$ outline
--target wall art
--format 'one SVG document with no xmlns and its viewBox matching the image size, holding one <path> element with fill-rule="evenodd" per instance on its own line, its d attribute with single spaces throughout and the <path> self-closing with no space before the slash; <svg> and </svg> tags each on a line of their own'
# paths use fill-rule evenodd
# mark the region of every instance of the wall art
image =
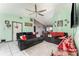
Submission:
<svg viewBox="0 0 79 59">
<path fill-rule="evenodd" d="M 10 22 L 7 20 L 5 20 L 5 24 L 9 24 Z"/>
<path fill-rule="evenodd" d="M 57 20 L 57 27 L 63 27 L 63 20 L 59 20 L 58 22 Z"/>
<path fill-rule="evenodd" d="M 31 26 L 32 28 L 32 23 L 29 23 L 25 22 L 25 26 Z"/>
<path fill-rule="evenodd" d="M 21 19 L 23 19 L 23 17 L 18 17 Z"/>
<path fill-rule="evenodd" d="M 34 19 L 30 18 L 30 21 L 33 22 L 33 20 Z"/>
<path fill-rule="evenodd" d="M 7 28 L 11 27 L 10 21 L 6 20 L 5 19 L 5 23 Z"/>
</svg>

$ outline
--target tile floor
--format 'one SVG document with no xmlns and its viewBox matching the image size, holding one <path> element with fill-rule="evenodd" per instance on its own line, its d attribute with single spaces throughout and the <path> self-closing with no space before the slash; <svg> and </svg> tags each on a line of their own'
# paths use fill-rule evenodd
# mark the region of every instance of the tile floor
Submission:
<svg viewBox="0 0 79 59">
<path fill-rule="evenodd" d="M 28 53 L 27 55 L 22 52 L 24 51 L 20 51 L 17 45 L 17 41 L 13 41 L 15 42 L 9 42 L 3 43 L 5 42 L 1 43 L 0 44 L 0 56 L 28 56 Z"/>
<path fill-rule="evenodd" d="M 57 49 L 57 45 L 50 43 L 49 43 L 45 41 L 43 41 L 43 42 L 33 46 L 29 48 L 22 51 L 19 50 L 17 43 L 17 41 L 13 41 L 15 42 L 9 42 L 3 43 L 5 42 L 1 43 L 0 44 L 0 56 L 49 56 L 53 49 L 53 51 L 56 51 Z"/>
<path fill-rule="evenodd" d="M 52 52 L 53 52 L 53 53 L 57 51 L 57 45 L 55 44 L 44 41 L 43 42 L 33 46 L 25 50 L 24 51 L 25 55 L 26 53 L 29 54 L 31 56 L 50 56 Z"/>
</svg>

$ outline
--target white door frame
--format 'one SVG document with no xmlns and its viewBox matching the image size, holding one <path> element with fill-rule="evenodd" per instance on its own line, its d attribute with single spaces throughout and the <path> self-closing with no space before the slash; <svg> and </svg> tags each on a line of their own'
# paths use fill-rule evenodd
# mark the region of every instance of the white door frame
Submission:
<svg viewBox="0 0 79 59">
<path fill-rule="evenodd" d="M 13 32 L 13 23 L 17 23 L 21 24 L 21 32 L 23 29 L 23 23 L 14 21 L 12 21 L 12 41 L 14 41 L 13 38 L 14 33 Z"/>
</svg>

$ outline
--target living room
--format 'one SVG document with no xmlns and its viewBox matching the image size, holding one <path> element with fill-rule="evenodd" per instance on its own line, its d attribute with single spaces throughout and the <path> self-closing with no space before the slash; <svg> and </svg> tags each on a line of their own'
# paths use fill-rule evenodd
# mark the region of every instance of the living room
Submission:
<svg viewBox="0 0 79 59">
<path fill-rule="evenodd" d="M 73 17 L 75 17 L 74 15 L 74 11 L 72 10 L 76 10 L 75 14 L 78 12 L 79 4 L 75 3 L 3 3 L 1 4 L 0 5 L 0 56 L 54 56 L 58 55 L 56 54 L 57 52 L 60 56 L 62 55 L 63 57 L 63 55 L 67 56 L 72 55 L 78 56 L 79 45 L 78 44 L 78 40 L 77 38 L 79 33 L 78 28 L 78 20 L 76 20 L 75 21 Z M 71 53 L 71 50 L 65 51 L 62 49 L 68 49 L 67 47 L 61 48 L 60 47 L 60 46 L 64 44 L 62 43 L 64 39 L 73 39 L 70 41 L 73 41 L 73 50 L 75 50 L 74 53 Z M 75 19 L 77 18 L 78 19 L 78 16 L 79 14 L 77 14 Z M 76 6 L 76 9 L 73 6 L 73 5 Z M 69 41 L 68 44 L 70 44 Z M 59 50 L 58 50 L 59 48 L 61 49 Z M 71 43 L 72 45 L 72 42 Z M 61 43 L 63 44 L 60 44 Z"/>
</svg>

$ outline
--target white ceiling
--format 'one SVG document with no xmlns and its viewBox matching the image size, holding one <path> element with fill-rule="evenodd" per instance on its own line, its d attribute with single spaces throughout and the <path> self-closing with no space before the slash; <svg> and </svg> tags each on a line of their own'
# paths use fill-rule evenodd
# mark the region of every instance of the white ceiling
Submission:
<svg viewBox="0 0 79 59">
<path fill-rule="evenodd" d="M 35 4 L 33 3 L 6 3 L 8 4 L 3 3 L 5 4 L 0 4 L 0 13 L 7 13 L 16 15 L 25 16 L 29 16 L 36 19 L 37 20 L 41 23 L 45 25 L 51 25 L 52 24 L 51 19 L 51 17 L 53 17 L 55 11 L 55 7 L 56 9 L 58 5 L 62 5 L 60 4 L 53 3 L 55 4 L 51 3 L 53 4 L 49 3 L 39 3 L 35 5 L 37 5 L 37 9 L 40 10 L 46 9 L 48 11 L 46 11 L 41 14 L 44 14 L 44 16 L 39 16 L 38 14 L 37 18 L 35 14 L 31 15 L 28 14 L 32 13 L 28 11 L 25 9 L 29 9 L 34 11 L 35 9 L 34 8 Z"/>
</svg>

